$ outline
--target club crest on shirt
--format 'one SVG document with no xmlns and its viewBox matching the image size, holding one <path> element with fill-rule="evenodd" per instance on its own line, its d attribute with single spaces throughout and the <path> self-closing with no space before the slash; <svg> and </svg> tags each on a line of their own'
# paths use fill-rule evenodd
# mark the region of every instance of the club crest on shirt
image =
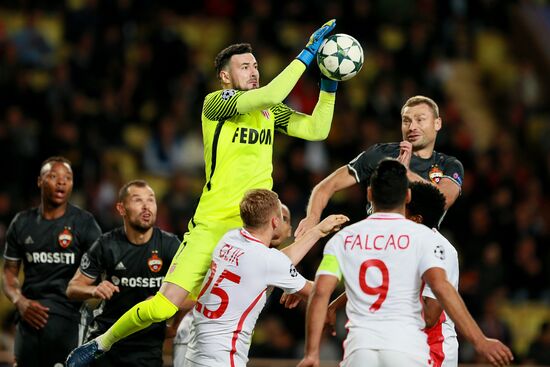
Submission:
<svg viewBox="0 0 550 367">
<path fill-rule="evenodd" d="M 147 261 L 148 266 L 151 271 L 155 273 L 159 272 L 162 268 L 163 263 L 162 259 L 158 257 L 158 251 L 152 251 L 152 255 Z"/>
<path fill-rule="evenodd" d="M 438 165 L 433 165 L 430 170 L 429 173 L 429 179 L 434 183 L 438 184 L 443 176 L 443 172 L 439 167 Z"/>
<path fill-rule="evenodd" d="M 60 246 L 64 249 L 65 249 L 71 245 L 73 238 L 73 236 L 70 230 L 72 228 L 68 227 L 64 227 L 63 231 L 59 233 L 58 238 L 58 242 Z"/>
</svg>

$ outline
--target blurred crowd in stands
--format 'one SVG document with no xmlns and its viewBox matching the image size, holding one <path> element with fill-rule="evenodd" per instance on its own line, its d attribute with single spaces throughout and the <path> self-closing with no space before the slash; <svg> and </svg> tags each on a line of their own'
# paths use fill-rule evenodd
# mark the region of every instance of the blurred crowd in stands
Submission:
<svg viewBox="0 0 550 367">
<path fill-rule="evenodd" d="M 75 188 L 72 201 L 92 212 L 105 232 L 120 224 L 113 208 L 119 186 L 131 178 L 145 178 L 156 189 L 159 201 L 159 226 L 182 236 L 204 182 L 200 114 L 205 94 L 220 87 L 213 70 L 213 58 L 222 47 L 235 42 L 250 42 L 254 48 L 264 85 L 300 51 L 305 36 L 327 19 L 337 18 L 337 33 L 348 33 L 359 40 L 365 51 L 366 63 L 357 77 L 339 86 L 332 130 L 327 141 L 306 143 L 277 134 L 274 151 L 274 189 L 292 212 L 295 226 L 303 216 L 311 188 L 336 168 L 343 165 L 372 144 L 400 140 L 400 107 L 407 98 L 422 93 L 439 103 L 444 126 L 437 139 L 436 150 L 455 156 L 464 163 L 465 177 L 461 196 L 445 217 L 441 230 L 458 249 L 461 263 L 460 293 L 486 333 L 513 345 L 519 360 L 550 364 L 550 250 L 549 241 L 550 209 L 550 106 L 541 70 L 530 52 L 524 52 L 523 36 L 512 26 L 515 11 L 526 2 L 486 0 L 283 1 L 257 0 L 156 1 L 150 0 L 79 0 L 60 2 L 40 1 L 6 1 L 0 9 L 0 158 L 3 177 L 0 183 L 0 241 L 2 248 L 6 228 L 16 212 L 37 204 L 39 194 L 36 183 L 40 162 L 51 155 L 64 155 L 72 161 L 75 172 Z M 250 357 L 300 358 L 304 334 L 303 309 L 282 311 L 276 293 L 260 319 Z M 286 102 L 300 111 L 311 111 L 317 99 L 319 74 L 315 65 L 308 70 Z M 341 212 L 356 220 L 365 216 L 365 188 L 355 187 L 335 196 L 324 214 Z M 339 360 L 345 330 L 338 330 L 337 338 L 325 337 L 324 358 Z M 301 264 L 301 272 L 312 279 L 323 252 L 320 244 Z M 461 348 L 462 362 L 474 362 L 476 354 L 465 343 Z M 473 85 L 455 76 L 458 69 L 478 77 Z M 487 121 L 471 121 L 472 109 L 481 109 Z M 470 106 L 470 89 L 484 98 Z M 2 322 L 4 333 L 9 333 L 11 322 Z M 0 317 L 11 321 L 6 306 Z M 0 350 L 10 344 L 0 337 Z M 537 6 L 550 6 L 544 1 L 536 1 Z"/>
</svg>

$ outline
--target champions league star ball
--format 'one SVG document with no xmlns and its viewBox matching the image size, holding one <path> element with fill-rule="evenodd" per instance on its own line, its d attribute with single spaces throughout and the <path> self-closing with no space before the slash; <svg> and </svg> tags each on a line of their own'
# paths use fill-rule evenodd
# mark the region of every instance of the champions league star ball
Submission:
<svg viewBox="0 0 550 367">
<path fill-rule="evenodd" d="M 349 80 L 357 74 L 363 65 L 364 57 L 363 50 L 359 42 L 354 38 L 346 34 L 336 34 L 327 38 L 321 46 L 317 54 L 317 62 L 322 73 L 328 78 L 337 81 L 342 81 Z"/>
</svg>

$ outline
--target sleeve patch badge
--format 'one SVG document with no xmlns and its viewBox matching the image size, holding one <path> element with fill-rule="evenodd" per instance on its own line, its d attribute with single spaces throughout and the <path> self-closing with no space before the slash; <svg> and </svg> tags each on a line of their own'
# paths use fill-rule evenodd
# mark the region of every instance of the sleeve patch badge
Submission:
<svg viewBox="0 0 550 367">
<path fill-rule="evenodd" d="M 445 259 L 445 251 L 443 247 L 444 246 L 439 245 L 438 244 L 434 250 L 434 254 L 438 259 L 443 260 Z"/>
<path fill-rule="evenodd" d="M 298 276 L 298 272 L 296 268 L 291 263 L 290 268 L 290 276 L 294 278 Z"/>
<path fill-rule="evenodd" d="M 233 89 L 225 89 L 221 94 L 221 99 L 225 101 L 229 99 L 236 94 L 236 91 Z"/>
<path fill-rule="evenodd" d="M 82 257 L 80 267 L 84 270 L 86 270 L 90 265 L 90 261 L 89 257 L 87 253 L 85 253 Z"/>
<path fill-rule="evenodd" d="M 452 176 L 454 180 L 455 179 L 461 186 L 462 184 L 462 179 L 459 174 L 455 172 Z"/>
</svg>

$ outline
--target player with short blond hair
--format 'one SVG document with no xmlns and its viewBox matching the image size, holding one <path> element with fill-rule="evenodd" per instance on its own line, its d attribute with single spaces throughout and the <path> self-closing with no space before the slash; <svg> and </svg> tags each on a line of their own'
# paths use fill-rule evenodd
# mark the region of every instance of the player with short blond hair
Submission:
<svg viewBox="0 0 550 367">
<path fill-rule="evenodd" d="M 281 206 L 276 193 L 265 189 L 255 189 L 247 192 L 240 204 L 240 214 L 243 221 L 243 227 L 229 231 L 219 242 L 213 253 L 210 268 L 204 281 L 193 314 L 191 333 L 186 355 L 185 367 L 198 367 L 202 366 L 217 367 L 242 367 L 246 366 L 252 333 L 257 319 L 266 301 L 269 287 L 278 287 L 291 294 L 296 293 L 307 299 L 312 285 L 297 272 L 295 266 L 318 240 L 341 226 L 348 218 L 342 215 L 331 215 L 305 234 L 303 238 L 280 251 L 272 247 L 274 239 L 280 238 L 287 229 L 283 224 Z"/>
<path fill-rule="evenodd" d="M 173 354 L 173 363 L 174 367 L 183 367 L 185 363 L 185 357 L 188 345 L 190 341 L 191 334 L 190 332 L 193 319 L 191 311 L 183 319 L 179 325 L 177 330 L 177 334 L 174 339 Z M 280 228 L 272 239 L 270 244 L 272 248 L 278 248 L 280 245 L 285 243 L 291 236 L 292 231 L 291 218 L 291 214 L 289 208 L 281 202 L 281 208 L 282 220 L 280 226 Z M 267 293 L 269 297 L 270 292 L 268 289 Z M 297 304 L 300 300 L 297 295 L 298 300 L 296 302 Z M 281 302 L 283 303 L 285 298 L 283 297 Z"/>
</svg>

